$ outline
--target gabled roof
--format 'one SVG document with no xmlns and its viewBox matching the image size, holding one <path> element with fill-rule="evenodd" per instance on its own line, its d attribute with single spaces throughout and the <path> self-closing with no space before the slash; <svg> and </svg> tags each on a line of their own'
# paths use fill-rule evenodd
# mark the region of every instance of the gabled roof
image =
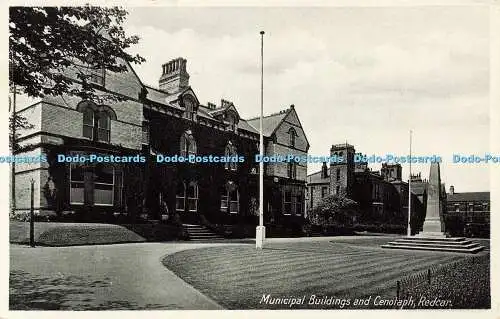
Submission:
<svg viewBox="0 0 500 319">
<path fill-rule="evenodd" d="M 171 94 L 150 86 L 144 85 L 147 91 L 147 99 L 153 102 L 160 104 L 169 106 L 178 109 L 182 109 L 178 104 L 174 103 L 176 101 L 184 94 L 189 91 L 196 97 L 194 93 L 190 87 L 175 93 Z M 229 109 L 234 109 L 235 112 L 237 112 L 236 108 L 232 104 L 225 107 L 218 108 L 216 109 L 212 109 L 206 106 L 199 104 L 197 115 L 202 117 L 216 121 L 220 121 L 213 116 L 217 114 L 217 111 L 221 111 L 223 112 Z M 238 124 L 238 128 L 252 133 L 258 134 L 258 132 L 255 128 L 248 124 L 246 120 L 240 119 Z"/>
<path fill-rule="evenodd" d="M 490 192 L 466 192 L 462 193 L 454 193 L 452 194 L 448 193 L 447 196 L 447 202 L 451 202 L 470 201 L 490 201 Z"/>
<path fill-rule="evenodd" d="M 268 116 L 263 117 L 263 135 L 269 137 L 270 137 L 279 126 L 286 116 L 290 110 L 285 110 L 278 113 L 272 114 Z M 260 118 L 258 117 L 247 120 L 248 124 L 252 125 L 259 133 L 260 129 Z"/>
<path fill-rule="evenodd" d="M 323 178 L 321 174 L 322 172 L 323 171 L 319 171 L 306 176 L 306 180 L 308 184 L 329 184 L 330 180 L 330 177 L 328 176 L 325 178 Z"/>
<path fill-rule="evenodd" d="M 251 132 L 257 134 L 259 134 L 259 131 L 257 130 L 249 124 L 248 123 L 246 120 L 242 119 L 240 119 L 238 123 L 238 128 Z"/>
</svg>

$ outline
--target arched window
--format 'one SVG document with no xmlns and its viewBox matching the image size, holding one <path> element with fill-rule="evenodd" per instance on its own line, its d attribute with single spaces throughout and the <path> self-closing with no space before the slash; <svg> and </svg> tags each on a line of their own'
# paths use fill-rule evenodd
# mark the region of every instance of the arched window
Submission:
<svg viewBox="0 0 500 319">
<path fill-rule="evenodd" d="M 111 119 L 108 113 L 106 112 L 99 112 L 97 119 L 98 119 L 97 124 L 98 122 L 98 140 L 101 141 L 108 142 L 110 141 L 110 137 Z"/>
<path fill-rule="evenodd" d="M 226 146 L 225 151 L 225 157 L 229 157 L 231 161 L 225 162 L 224 167 L 225 165 L 225 169 L 237 170 L 237 161 L 236 161 L 238 156 L 237 154 L 236 147 L 231 143 L 233 142 L 229 141 Z"/>
<path fill-rule="evenodd" d="M 230 110 L 225 115 L 225 120 L 229 125 L 229 130 L 234 131 L 236 131 L 239 120 L 238 121 L 238 116 L 234 111 Z"/>
<path fill-rule="evenodd" d="M 297 135 L 297 134 L 294 128 L 290 128 L 288 132 L 289 134 L 289 146 L 291 147 L 295 147 L 295 139 Z"/>
<path fill-rule="evenodd" d="M 180 142 L 180 155 L 186 157 L 190 155 L 196 155 L 197 151 L 196 142 L 190 130 L 188 130 L 182 134 Z"/>
<path fill-rule="evenodd" d="M 83 136 L 92 140 L 94 135 L 93 136 L 94 128 L 94 112 L 95 111 L 90 108 L 85 108 L 83 112 Z"/>
<path fill-rule="evenodd" d="M 185 109 L 185 117 L 190 120 L 194 120 L 197 108 L 197 106 L 196 102 L 192 96 L 188 95 L 187 95 L 183 97 L 182 103 Z"/>
<path fill-rule="evenodd" d="M 81 101 L 77 107 L 77 111 L 84 113 L 83 114 L 83 121 L 82 136 L 91 140 L 110 143 L 111 120 L 116 120 L 116 114 L 110 107 L 103 105 L 97 105 L 90 101 Z"/>
</svg>

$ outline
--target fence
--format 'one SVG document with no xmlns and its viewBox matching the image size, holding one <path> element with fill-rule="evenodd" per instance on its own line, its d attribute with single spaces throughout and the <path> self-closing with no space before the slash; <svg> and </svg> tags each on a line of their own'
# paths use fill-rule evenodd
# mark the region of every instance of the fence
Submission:
<svg viewBox="0 0 500 319">
<path fill-rule="evenodd" d="M 470 257 L 457 261 L 443 265 L 436 265 L 429 268 L 423 271 L 420 271 L 414 274 L 407 276 L 400 280 L 396 281 L 396 296 L 398 299 L 407 298 L 412 290 L 417 287 L 425 285 L 431 285 L 433 279 L 440 274 L 446 273 L 454 270 L 469 263 L 476 264 L 474 263 L 479 263 L 486 259 L 489 259 L 489 255 L 482 255 L 480 256 L 476 256 Z"/>
</svg>

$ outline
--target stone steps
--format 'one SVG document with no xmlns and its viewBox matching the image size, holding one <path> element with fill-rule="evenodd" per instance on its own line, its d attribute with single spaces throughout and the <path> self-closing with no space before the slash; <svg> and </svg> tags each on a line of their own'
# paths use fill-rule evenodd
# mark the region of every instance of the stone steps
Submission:
<svg viewBox="0 0 500 319">
<path fill-rule="evenodd" d="M 209 229 L 204 226 L 200 225 L 187 224 L 183 224 L 184 229 L 185 229 L 188 234 L 188 240 L 193 241 L 200 242 L 218 240 L 224 240 L 225 238 L 213 232 Z"/>
<path fill-rule="evenodd" d="M 382 248 L 395 249 L 420 250 L 449 252 L 468 253 L 477 253 L 485 249 L 484 247 L 467 239 L 461 237 L 457 238 L 444 238 L 422 237 L 406 237 L 388 243 L 381 246 Z"/>
</svg>

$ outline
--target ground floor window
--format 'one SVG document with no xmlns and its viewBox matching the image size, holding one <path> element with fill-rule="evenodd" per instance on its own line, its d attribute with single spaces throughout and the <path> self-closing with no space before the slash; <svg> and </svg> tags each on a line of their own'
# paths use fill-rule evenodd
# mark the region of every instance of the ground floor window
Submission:
<svg viewBox="0 0 500 319">
<path fill-rule="evenodd" d="M 304 211 L 304 187 L 292 185 L 293 186 L 284 186 L 283 193 L 283 201 L 282 206 L 284 215 L 303 215 Z"/>
<path fill-rule="evenodd" d="M 198 205 L 199 197 L 198 186 L 196 182 L 192 181 L 188 183 L 182 181 L 177 183 L 176 198 L 176 211 L 183 211 L 198 212 Z"/>
<path fill-rule="evenodd" d="M 123 180 L 123 173 L 121 169 L 109 164 L 98 163 L 94 165 L 83 165 L 79 163 L 70 163 L 69 176 L 70 196 L 70 204 L 77 205 L 81 205 L 86 204 L 100 206 L 122 206 Z"/>
<path fill-rule="evenodd" d="M 185 183 L 183 182 L 179 182 L 177 183 L 176 194 L 176 210 L 179 211 L 184 211 L 185 209 Z"/>
<path fill-rule="evenodd" d="M 70 204 L 83 205 L 84 203 L 84 169 L 82 165 L 77 163 L 71 163 L 70 166 Z"/>
<path fill-rule="evenodd" d="M 113 206 L 114 192 L 115 173 L 113 167 L 101 164 L 97 164 L 94 169 L 94 201 L 95 205 L 108 206 Z"/>
<path fill-rule="evenodd" d="M 239 213 L 239 193 L 236 185 L 233 181 L 228 181 L 225 186 L 221 196 L 221 204 L 220 208 L 221 212 L 235 214 Z"/>
<path fill-rule="evenodd" d="M 197 182 L 191 182 L 188 184 L 187 191 L 187 196 L 188 210 L 191 212 L 196 212 L 198 209 L 198 199 L 199 201 L 198 194 L 198 187 L 196 183 Z"/>
<path fill-rule="evenodd" d="M 295 203 L 296 207 L 295 212 L 296 215 L 302 215 L 304 210 L 304 201 L 303 194 L 299 194 L 301 193 L 295 195 Z"/>
<path fill-rule="evenodd" d="M 291 215 L 292 213 L 292 194 L 291 190 L 285 190 L 283 204 L 283 214 L 286 215 Z"/>
</svg>

